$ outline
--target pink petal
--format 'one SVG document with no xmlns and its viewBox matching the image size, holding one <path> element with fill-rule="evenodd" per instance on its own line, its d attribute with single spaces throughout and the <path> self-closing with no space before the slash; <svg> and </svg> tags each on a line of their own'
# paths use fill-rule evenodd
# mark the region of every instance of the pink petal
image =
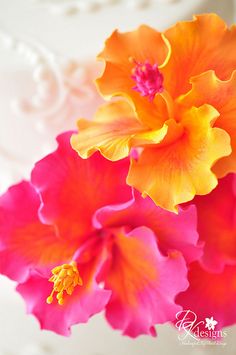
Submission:
<svg viewBox="0 0 236 355">
<path fill-rule="evenodd" d="M 56 235 L 53 227 L 44 225 L 39 221 L 38 214 L 38 209 L 40 205 L 40 199 L 32 185 L 26 182 L 23 182 L 10 188 L 5 194 L 0 197 L 0 238 L 1 242 L 0 247 L 0 273 L 4 274 L 16 281 L 23 282 L 27 277 L 30 268 L 38 266 L 52 266 L 60 260 L 65 260 L 70 259 L 74 252 L 75 248 L 75 243 L 70 243 L 64 240 L 58 239 Z"/>
<path fill-rule="evenodd" d="M 196 313 L 199 320 L 203 320 L 207 318 L 213 317 L 218 323 L 215 328 L 215 330 L 219 330 L 236 322 L 236 309 L 235 305 L 236 293 L 236 266 L 225 266 L 223 273 L 210 273 L 204 270 L 198 262 L 196 262 L 191 265 L 188 278 L 190 285 L 187 291 L 177 296 L 176 301 L 186 310 L 188 309 Z"/>
<path fill-rule="evenodd" d="M 219 272 L 223 271 L 225 265 L 236 265 L 236 174 L 229 174 L 224 178 L 219 180 L 218 186 L 208 195 L 195 198 L 194 202 L 197 208 L 198 218 L 198 230 L 200 238 L 205 244 L 204 253 L 201 260 L 202 266 L 211 272 Z"/>
<path fill-rule="evenodd" d="M 90 317 L 103 310 L 109 300 L 111 293 L 109 290 L 103 290 L 99 285 L 97 279 L 104 265 L 105 260 L 99 249 L 91 249 L 92 255 L 96 254 L 92 259 L 90 258 L 85 262 L 83 252 L 77 259 L 78 268 L 83 281 L 83 286 L 76 286 L 71 296 L 65 294 L 65 302 L 63 306 L 57 304 L 56 297 L 51 305 L 46 303 L 46 299 L 51 293 L 53 284 L 48 281 L 49 273 L 47 278 L 39 272 L 34 271 L 25 283 L 18 285 L 17 290 L 23 297 L 27 305 L 27 312 L 33 314 L 39 321 L 41 328 L 53 331 L 64 336 L 69 336 L 71 332 L 71 326 L 75 324 L 87 322 Z"/>
<path fill-rule="evenodd" d="M 156 235 L 159 247 L 164 253 L 168 253 L 168 250 L 178 250 L 183 254 L 187 262 L 190 262 L 199 258 L 202 254 L 202 243 L 198 243 L 197 222 L 196 208 L 193 205 L 183 209 L 180 207 L 178 215 L 167 211 L 157 207 L 149 197 L 143 198 L 141 196 L 138 192 L 134 192 L 134 199 L 126 203 L 115 206 L 106 206 L 97 211 L 94 217 L 94 225 L 98 228 L 110 226 L 121 226 L 126 225 L 131 228 L 135 228 L 141 226 L 145 226 L 151 229 Z"/>
<path fill-rule="evenodd" d="M 111 264 L 105 282 L 105 287 L 112 290 L 112 294 L 111 299 L 106 308 L 106 317 L 114 329 L 123 329 L 123 334 L 135 337 L 141 334 L 146 334 L 155 335 L 153 327 L 155 324 L 159 324 L 171 321 L 175 318 L 175 314 L 182 308 L 175 303 L 175 296 L 188 287 L 186 266 L 184 260 L 180 253 L 174 252 L 166 257 L 161 254 L 157 246 L 155 236 L 151 230 L 145 227 L 141 227 L 133 230 L 127 235 L 123 229 L 115 233 L 111 251 L 112 255 Z"/>
<path fill-rule="evenodd" d="M 131 188 L 127 186 L 125 182 L 128 170 L 129 160 L 125 159 L 118 162 L 113 163 L 105 159 L 98 153 L 90 158 L 85 160 L 79 157 L 77 153 L 71 148 L 70 143 L 71 131 L 60 135 L 57 139 L 58 143 L 58 147 L 56 151 L 37 163 L 32 173 L 32 182 L 40 193 L 44 204 L 41 209 L 40 216 L 45 223 L 56 225 L 60 235 L 69 239 L 78 238 L 82 239 L 93 231 L 91 223 L 92 216 L 97 209 L 108 204 L 116 204 L 129 200 L 131 195 Z"/>
</svg>

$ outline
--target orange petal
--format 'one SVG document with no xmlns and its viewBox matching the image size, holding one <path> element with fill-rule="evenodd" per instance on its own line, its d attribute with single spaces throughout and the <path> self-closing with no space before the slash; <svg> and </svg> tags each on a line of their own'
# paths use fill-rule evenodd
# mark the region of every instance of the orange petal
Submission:
<svg viewBox="0 0 236 355">
<path fill-rule="evenodd" d="M 104 97 L 108 99 L 116 95 L 122 95 L 133 99 L 137 111 L 141 111 L 140 117 L 153 129 L 153 123 L 157 129 L 163 124 L 163 119 L 156 102 L 149 102 L 148 97 L 143 97 L 132 88 L 135 86 L 135 81 L 131 78 L 132 74 L 132 70 L 135 66 L 134 60 L 143 64 L 147 60 L 152 64 L 158 64 L 160 69 L 169 60 L 170 50 L 169 43 L 163 35 L 150 27 L 142 25 L 135 31 L 123 33 L 115 31 L 105 43 L 105 47 L 98 57 L 98 59 L 105 61 L 105 68 L 102 75 L 96 82 L 99 90 Z M 165 102 L 160 98 L 161 103 L 160 104 L 165 106 Z M 162 122 L 158 126 L 158 119 Z"/>
<path fill-rule="evenodd" d="M 203 72 L 211 69 L 216 71 L 217 76 L 222 79 L 228 79 L 236 66 L 236 27 L 229 29 L 220 17 L 215 14 L 203 14 L 205 15 L 195 16 L 193 21 L 181 22 L 178 23 L 164 33 L 171 46 L 171 54 L 170 59 L 165 67 L 162 71 L 164 75 L 164 84 L 166 88 L 174 98 L 188 91 L 191 87 L 189 83 L 190 77 L 201 74 Z"/>
<path fill-rule="evenodd" d="M 191 79 L 192 89 L 186 94 L 179 98 L 179 103 L 187 107 L 196 106 L 198 107 L 205 103 L 209 104 L 215 107 L 221 115 L 216 121 L 214 125 L 215 126 L 223 129 L 230 135 L 231 139 L 232 152 L 230 156 L 220 159 L 213 168 L 213 170 L 219 178 L 230 172 L 236 172 L 236 95 L 236 71 L 234 71 L 230 79 L 226 81 L 222 81 L 215 75 L 214 71 L 209 71 Z"/>
<path fill-rule="evenodd" d="M 128 184 L 133 186 L 139 190 L 144 196 L 149 195 L 156 204 L 170 211 L 177 212 L 177 208 L 178 204 L 192 200 L 196 194 L 203 195 L 209 193 L 217 184 L 217 180 L 215 176 L 211 171 L 211 167 L 218 159 L 231 153 L 230 142 L 228 134 L 220 128 L 211 128 L 211 122 L 216 119 L 218 113 L 214 108 L 209 105 L 205 105 L 199 108 L 194 107 L 184 113 L 182 119 L 181 123 L 176 124 L 175 130 L 179 130 L 181 125 L 184 130 L 181 136 L 173 142 L 173 136 L 169 142 L 169 135 L 174 136 L 173 132 L 174 124 L 163 141 L 155 147 L 151 147 L 145 148 L 138 161 L 133 160 L 131 166 L 127 180 Z"/>
<path fill-rule="evenodd" d="M 137 114 L 138 119 L 145 125 L 146 125 L 152 129 L 159 129 L 162 127 L 166 120 L 173 117 L 172 110 L 173 104 L 172 100 L 166 91 L 156 95 L 154 101 L 150 102 L 147 98 L 139 97 L 138 99 L 134 99 L 132 102 L 133 105 Z"/>
<path fill-rule="evenodd" d="M 168 59 L 169 49 L 168 43 L 161 33 L 146 25 L 142 25 L 135 31 L 120 33 L 116 30 L 106 41 L 104 50 L 99 54 L 98 59 L 105 61 L 105 69 L 103 75 L 96 81 L 102 94 L 109 97 L 117 93 L 124 92 L 129 93 L 134 85 L 133 79 L 131 79 L 133 64 L 131 58 L 139 62 L 144 62 L 148 59 L 152 64 L 156 63 L 160 66 L 164 64 Z"/>
<path fill-rule="evenodd" d="M 144 126 L 136 119 L 135 114 L 131 106 L 126 101 L 119 101 L 102 106 L 97 113 L 94 121 L 87 121 L 83 119 L 78 121 L 79 134 L 73 135 L 71 141 L 72 146 L 79 154 L 83 158 L 87 158 L 92 155 L 95 151 L 100 151 L 101 154 L 108 159 L 114 161 L 121 159 L 129 155 L 131 147 L 133 147 L 148 144 L 159 143 L 164 137 L 167 131 L 167 127 L 163 126 L 160 130 L 151 131 L 148 127 Z"/>
</svg>

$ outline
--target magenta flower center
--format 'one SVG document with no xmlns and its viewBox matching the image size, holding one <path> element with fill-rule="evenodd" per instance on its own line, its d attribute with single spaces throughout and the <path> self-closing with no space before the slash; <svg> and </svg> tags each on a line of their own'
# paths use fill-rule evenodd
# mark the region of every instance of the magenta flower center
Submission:
<svg viewBox="0 0 236 355">
<path fill-rule="evenodd" d="M 136 65 L 134 69 L 133 67 L 131 78 L 136 82 L 136 87 L 135 85 L 132 89 L 138 92 L 143 96 L 148 97 L 151 102 L 154 98 L 157 93 L 161 93 L 164 90 L 163 85 L 163 76 L 159 70 L 157 63 L 153 65 L 148 62 L 150 61 L 145 61 L 145 63 L 141 63 L 134 60 L 133 61 Z"/>
</svg>

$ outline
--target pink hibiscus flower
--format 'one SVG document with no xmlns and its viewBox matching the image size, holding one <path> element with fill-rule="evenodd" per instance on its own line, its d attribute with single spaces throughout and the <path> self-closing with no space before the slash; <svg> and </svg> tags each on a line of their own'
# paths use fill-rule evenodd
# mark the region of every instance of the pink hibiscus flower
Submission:
<svg viewBox="0 0 236 355">
<path fill-rule="evenodd" d="M 192 263 L 189 268 L 188 280 L 190 284 L 187 290 L 177 296 L 177 302 L 181 304 L 184 309 L 189 309 L 196 313 L 200 319 L 205 319 L 213 316 L 217 323 L 214 329 L 217 331 L 236 322 L 236 310 L 235 306 L 236 292 L 236 174 L 230 174 L 219 180 L 218 187 L 208 195 L 194 198 L 194 202 L 197 209 L 199 238 L 204 244 L 204 251 L 199 261 Z"/>
<path fill-rule="evenodd" d="M 195 207 L 191 206 L 181 209 L 178 215 L 160 209 L 149 198 L 143 199 L 125 183 L 129 162 L 126 158 L 117 162 L 110 162 L 97 153 L 87 160 L 83 160 L 70 147 L 71 132 L 59 136 L 57 150 L 37 163 L 32 173 L 31 182 L 23 182 L 10 188 L 0 199 L 0 272 L 18 282 L 17 290 L 25 299 L 28 312 L 34 314 L 40 322 L 41 328 L 50 330 L 63 335 L 69 335 L 71 326 L 75 324 L 87 322 L 91 316 L 105 309 L 106 318 L 113 328 L 122 330 L 123 334 L 135 337 L 141 334 L 155 335 L 154 325 L 174 320 L 176 313 L 183 308 L 175 302 L 177 295 L 187 289 L 187 263 L 196 260 L 201 256 L 202 250 L 196 230 L 196 214 Z"/>
</svg>

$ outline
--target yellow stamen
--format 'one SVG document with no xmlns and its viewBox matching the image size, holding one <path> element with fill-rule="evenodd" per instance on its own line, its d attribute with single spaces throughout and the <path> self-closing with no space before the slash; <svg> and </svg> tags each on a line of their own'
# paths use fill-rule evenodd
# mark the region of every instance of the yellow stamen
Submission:
<svg viewBox="0 0 236 355">
<path fill-rule="evenodd" d="M 135 60 L 134 57 L 130 56 L 128 59 L 129 62 L 133 64 L 134 62 L 135 64 Z"/>
<path fill-rule="evenodd" d="M 54 298 L 53 297 L 54 293 L 57 293 L 56 298 L 59 305 L 63 305 L 64 303 L 64 292 L 66 292 L 70 296 L 73 292 L 75 287 L 78 285 L 82 286 L 83 282 L 78 271 L 76 262 L 74 261 L 73 261 L 69 264 L 64 264 L 60 266 L 55 267 L 52 271 L 53 277 L 52 275 L 48 282 L 53 282 L 54 284 L 53 289 L 51 293 L 46 300 L 48 304 L 52 303 Z"/>
</svg>

